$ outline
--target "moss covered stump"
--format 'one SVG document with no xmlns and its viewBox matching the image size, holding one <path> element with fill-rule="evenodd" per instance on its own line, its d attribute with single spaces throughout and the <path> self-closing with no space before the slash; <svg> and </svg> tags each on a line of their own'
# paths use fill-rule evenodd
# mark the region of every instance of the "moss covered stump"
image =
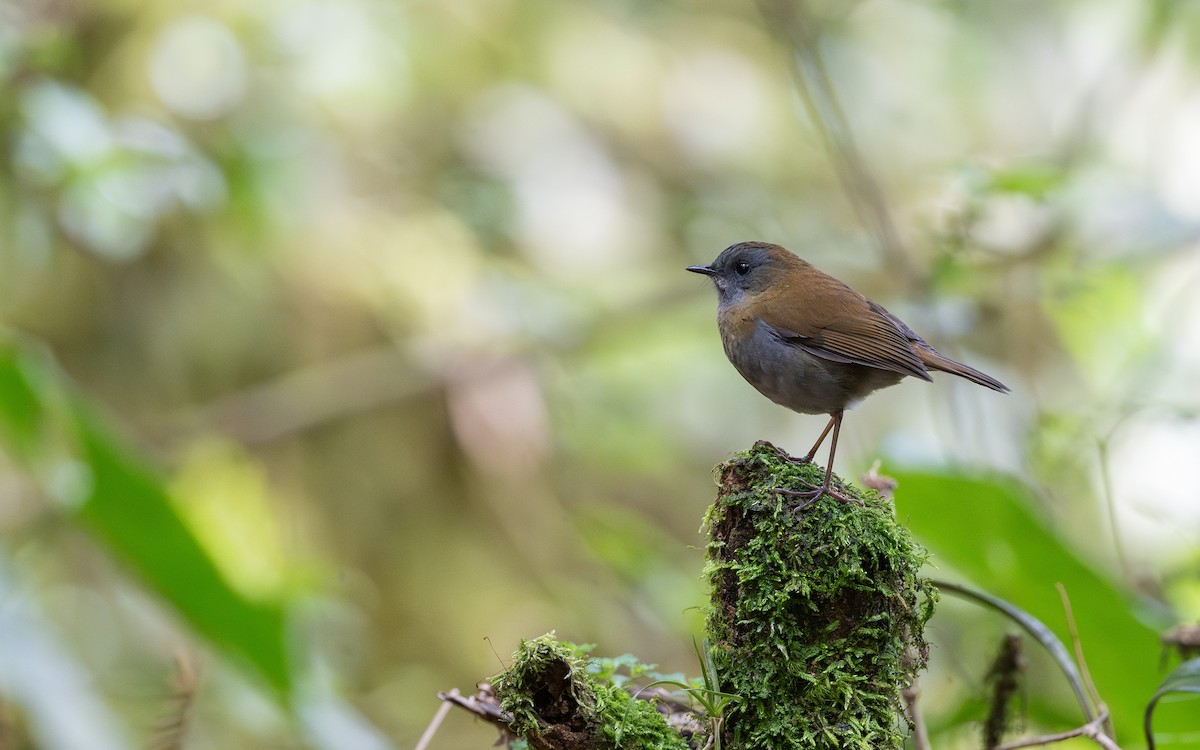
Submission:
<svg viewBox="0 0 1200 750">
<path fill-rule="evenodd" d="M 924 665 L 927 651 L 922 631 L 936 600 L 936 589 L 918 573 L 928 554 L 896 520 L 890 501 L 847 484 L 841 492 L 864 503 L 856 506 L 826 496 L 798 513 L 793 511 L 797 501 L 780 490 L 802 491 L 822 481 L 824 468 L 787 460 L 775 447 L 762 442 L 719 467 L 719 494 L 705 521 L 709 532 L 707 574 L 713 590 L 707 628 L 722 690 L 741 696 L 724 721 L 725 747 L 740 750 L 777 750 L 807 748 L 900 748 L 908 731 L 898 694 Z"/>
<path fill-rule="evenodd" d="M 534 750 L 612 750 L 618 746 L 624 750 L 689 750 L 689 745 L 652 702 L 634 699 L 630 693 L 610 680 L 599 677 L 593 663 L 577 646 L 557 640 L 552 632 L 535 639 L 522 641 L 510 667 L 491 680 L 502 710 L 511 717 L 508 729 Z"/>
</svg>

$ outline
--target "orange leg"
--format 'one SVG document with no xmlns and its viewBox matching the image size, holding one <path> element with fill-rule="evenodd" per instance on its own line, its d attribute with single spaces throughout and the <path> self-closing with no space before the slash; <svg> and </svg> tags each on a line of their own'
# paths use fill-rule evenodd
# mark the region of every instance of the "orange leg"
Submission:
<svg viewBox="0 0 1200 750">
<path fill-rule="evenodd" d="M 836 415 L 831 414 L 829 421 L 815 443 L 810 450 L 800 462 L 805 463 L 810 462 L 814 460 L 817 452 L 832 428 L 834 428 L 835 423 L 840 427 L 842 412 L 837 412 Z M 837 435 L 835 431 L 834 440 L 834 444 L 836 447 Z"/>
</svg>

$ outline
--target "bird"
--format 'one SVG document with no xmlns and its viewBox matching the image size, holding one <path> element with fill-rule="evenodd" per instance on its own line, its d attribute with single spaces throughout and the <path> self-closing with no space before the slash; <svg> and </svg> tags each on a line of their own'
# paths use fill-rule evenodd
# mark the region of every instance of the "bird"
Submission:
<svg viewBox="0 0 1200 750">
<path fill-rule="evenodd" d="M 718 327 L 726 356 L 743 378 L 769 400 L 802 414 L 828 414 L 829 421 L 809 452 L 798 462 L 810 463 L 832 430 L 829 458 L 823 483 L 806 492 L 787 492 L 804 500 L 794 509 L 798 511 L 827 494 L 845 502 L 855 502 L 831 488 L 834 459 L 844 412 L 875 391 L 898 383 L 908 376 L 932 382 L 931 371 L 947 372 L 1004 394 L 1011 389 L 981 371 L 940 354 L 906 324 L 877 303 L 779 245 L 760 241 L 745 241 L 729 246 L 708 266 L 689 266 L 686 270 L 712 278 L 718 297 Z"/>
</svg>

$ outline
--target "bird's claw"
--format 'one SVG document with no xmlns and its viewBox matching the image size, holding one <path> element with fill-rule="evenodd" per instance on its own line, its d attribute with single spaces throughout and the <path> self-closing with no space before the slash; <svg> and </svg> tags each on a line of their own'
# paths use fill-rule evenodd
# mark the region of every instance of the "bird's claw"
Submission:
<svg viewBox="0 0 1200 750">
<path fill-rule="evenodd" d="M 775 491 L 787 496 L 802 499 L 801 503 L 793 508 L 793 512 L 798 513 L 818 500 L 824 494 L 844 503 L 862 506 L 862 502 L 854 498 L 849 497 L 828 484 L 817 486 L 809 485 L 813 488 L 805 491 L 785 489 L 776 489 Z"/>
</svg>

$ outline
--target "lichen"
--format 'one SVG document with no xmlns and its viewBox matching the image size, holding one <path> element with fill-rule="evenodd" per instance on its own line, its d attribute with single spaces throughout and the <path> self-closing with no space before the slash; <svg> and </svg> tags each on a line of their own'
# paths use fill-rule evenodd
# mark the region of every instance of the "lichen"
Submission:
<svg viewBox="0 0 1200 750">
<path fill-rule="evenodd" d="M 929 555 L 896 520 L 888 500 L 846 484 L 841 492 L 864 503 L 860 507 L 827 496 L 799 512 L 792 512 L 798 501 L 778 490 L 802 490 L 823 480 L 823 468 L 786 460 L 772 445 L 761 443 L 718 468 L 720 491 L 705 520 L 709 533 L 707 575 L 713 590 L 707 625 L 722 689 L 741 697 L 725 719 L 726 747 L 762 750 L 825 748 L 900 748 L 907 731 L 898 694 L 924 665 L 928 653 L 922 630 L 936 603 L 937 590 L 918 573 Z"/>
<path fill-rule="evenodd" d="M 613 671 L 590 668 L 587 654 L 574 644 L 558 641 L 553 632 L 535 639 L 522 641 L 514 656 L 512 665 L 492 680 L 502 710 L 511 715 L 510 730 L 533 748 L 551 750 L 613 750 L 619 736 L 622 750 L 686 750 L 689 746 L 651 702 L 636 699 L 625 689 L 599 674 L 611 675 Z"/>
</svg>

